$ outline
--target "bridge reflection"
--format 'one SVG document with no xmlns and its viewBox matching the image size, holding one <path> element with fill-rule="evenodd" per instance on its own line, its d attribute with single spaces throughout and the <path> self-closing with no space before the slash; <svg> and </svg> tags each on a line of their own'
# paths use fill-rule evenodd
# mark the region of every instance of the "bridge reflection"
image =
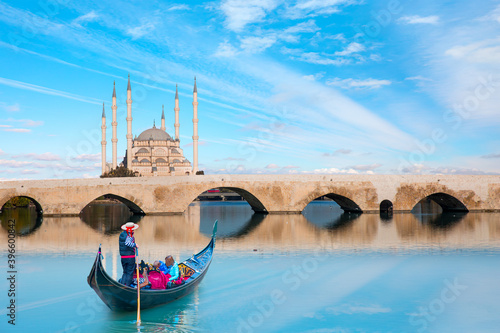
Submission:
<svg viewBox="0 0 500 333">
<path fill-rule="evenodd" d="M 141 226 L 136 236 L 141 248 L 141 256 L 154 259 L 164 257 L 166 253 L 172 253 L 178 258 L 204 247 L 211 233 L 211 228 L 214 220 L 219 219 L 219 235 L 218 250 L 223 251 L 267 250 L 274 251 L 321 248 L 326 250 L 370 248 L 375 249 L 387 249 L 435 246 L 454 248 L 467 248 L 480 247 L 488 244 L 500 247 L 500 226 L 497 221 L 500 217 L 499 213 L 470 213 L 466 214 L 450 213 L 422 215 L 395 213 L 390 223 L 384 222 L 378 214 L 351 214 L 319 205 L 303 214 L 283 215 L 273 215 L 253 214 L 249 205 L 193 203 L 184 215 L 160 216 L 145 216 L 137 221 Z M 20 251 L 79 252 L 94 253 L 101 242 L 105 256 L 117 256 L 118 238 L 120 227 L 125 221 L 136 218 L 125 209 L 110 205 L 97 207 L 79 217 L 47 217 L 42 220 L 35 211 L 18 212 L 15 216 L 3 212 L 0 216 L 1 226 L 0 237 L 7 238 L 7 219 L 14 217 L 18 223 L 16 227 L 19 235 L 24 235 L 18 245 Z"/>
</svg>

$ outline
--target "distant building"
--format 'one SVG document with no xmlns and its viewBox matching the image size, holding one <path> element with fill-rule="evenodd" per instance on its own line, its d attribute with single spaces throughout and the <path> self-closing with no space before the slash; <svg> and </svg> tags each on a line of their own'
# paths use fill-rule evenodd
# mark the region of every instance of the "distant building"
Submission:
<svg viewBox="0 0 500 333">
<path fill-rule="evenodd" d="M 127 98 L 127 150 L 122 165 L 142 176 L 167 176 L 194 175 L 198 170 L 198 141 L 197 92 L 196 77 L 194 82 L 193 97 L 193 165 L 184 157 L 183 151 L 180 147 L 179 132 L 179 102 L 177 86 L 176 85 L 175 104 L 174 110 L 175 112 L 175 140 L 166 132 L 164 111 L 162 106 L 161 128 L 156 128 L 154 123 L 152 128 L 146 130 L 132 139 L 132 107 L 130 75 L 128 79 Z M 113 118 L 112 123 L 112 149 L 113 155 L 111 164 L 106 163 L 106 119 L 103 103 L 102 124 L 102 139 L 101 143 L 102 147 L 102 174 L 118 167 L 116 145 L 118 140 L 116 130 L 117 123 L 116 118 L 116 92 L 113 86 L 112 109 Z"/>
</svg>

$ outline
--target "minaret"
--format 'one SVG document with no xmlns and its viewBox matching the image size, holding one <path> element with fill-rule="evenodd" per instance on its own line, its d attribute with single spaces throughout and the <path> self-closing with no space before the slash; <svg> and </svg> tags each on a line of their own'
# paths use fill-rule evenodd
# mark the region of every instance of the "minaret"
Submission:
<svg viewBox="0 0 500 333">
<path fill-rule="evenodd" d="M 127 107 L 127 119 L 126 117 L 127 125 L 127 136 L 126 134 L 127 142 L 127 167 L 130 171 L 132 167 L 132 111 L 132 103 L 131 94 L 130 75 L 128 75 L 127 99 L 126 101 Z"/>
<path fill-rule="evenodd" d="M 179 140 L 179 126 L 180 128 L 179 119 L 179 103 L 178 92 L 177 83 L 176 85 L 175 106 L 174 110 L 175 112 L 175 125 L 174 123 L 175 131 L 175 139 L 176 141 Z"/>
<path fill-rule="evenodd" d="M 164 109 L 164 105 L 162 105 L 162 109 L 161 124 L 161 130 L 165 131 L 166 130 L 165 123 Z"/>
<path fill-rule="evenodd" d="M 193 143 L 193 175 L 195 175 L 198 170 L 198 138 L 199 140 L 198 133 L 198 120 L 197 111 L 198 107 L 197 96 L 197 92 L 196 77 L 194 78 L 193 101 L 193 137 L 192 135 Z"/>
<path fill-rule="evenodd" d="M 103 102 L 102 122 L 101 128 L 102 130 L 102 142 L 101 140 L 102 151 L 101 156 L 102 154 L 102 174 L 106 173 L 106 143 L 107 145 L 106 138 L 106 120 L 105 113 L 104 104 Z"/>
<path fill-rule="evenodd" d="M 117 135 L 117 124 L 116 117 L 117 117 L 116 113 L 117 107 L 116 103 L 116 99 L 115 82 L 114 83 L 113 89 L 112 104 L 112 156 L 112 168 L 115 169 L 117 168 L 117 140 L 118 142 Z"/>
</svg>

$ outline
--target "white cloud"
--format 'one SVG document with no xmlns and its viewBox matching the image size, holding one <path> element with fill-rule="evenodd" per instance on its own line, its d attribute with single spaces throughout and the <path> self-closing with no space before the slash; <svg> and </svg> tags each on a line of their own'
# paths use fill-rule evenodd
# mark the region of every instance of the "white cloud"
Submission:
<svg viewBox="0 0 500 333">
<path fill-rule="evenodd" d="M 33 162 L 26 161 L 8 160 L 0 160 L 0 165 L 7 167 L 25 167 L 33 164 Z"/>
<path fill-rule="evenodd" d="M 271 35 L 267 36 L 261 37 L 246 37 L 241 39 L 241 45 L 240 45 L 243 50 L 250 53 L 259 53 L 272 46 L 277 41 L 275 36 Z"/>
<path fill-rule="evenodd" d="M 284 15 L 293 19 L 297 19 L 307 17 L 311 17 L 321 15 L 329 15 L 340 12 L 339 6 L 344 5 L 349 5 L 357 2 L 358 1 L 346 0 L 299 0 L 293 6 L 289 6 Z"/>
<path fill-rule="evenodd" d="M 98 15 L 94 12 L 96 11 L 92 11 L 88 13 L 81 16 L 80 16 L 72 21 L 72 24 L 75 25 L 80 25 L 83 23 L 94 21 L 98 18 Z"/>
<path fill-rule="evenodd" d="M 334 78 L 326 82 L 328 85 L 340 87 L 344 89 L 348 89 L 352 88 L 359 89 L 363 88 L 372 89 L 376 89 L 391 84 L 391 81 L 387 80 L 380 80 L 371 78 L 363 80 L 358 80 L 350 78 L 346 79 Z"/>
<path fill-rule="evenodd" d="M 418 75 L 420 76 L 409 77 L 405 78 L 405 80 L 414 81 L 431 81 L 433 80 L 428 78 Z"/>
<path fill-rule="evenodd" d="M 262 21 L 269 12 L 276 8 L 278 4 L 278 0 L 225 0 L 220 6 L 220 8 L 226 17 L 225 23 L 227 28 L 236 32 L 240 32 L 246 25 Z"/>
<path fill-rule="evenodd" d="M 351 168 L 355 170 L 362 171 L 369 171 L 378 168 L 382 166 L 381 164 L 372 164 L 368 165 L 360 165 L 352 166 Z"/>
<path fill-rule="evenodd" d="M 325 76 L 326 72 L 319 72 L 319 73 L 308 75 L 303 76 L 303 78 L 310 81 L 314 81 L 319 80 Z"/>
<path fill-rule="evenodd" d="M 500 159 L 500 154 L 487 154 L 489 155 L 485 155 L 481 156 L 481 158 L 490 159 L 498 159 L 496 158 Z"/>
<path fill-rule="evenodd" d="M 10 132 L 24 133 L 28 133 L 31 132 L 31 129 L 17 128 L 6 128 L 4 129 L 3 130 L 3 131 Z"/>
<path fill-rule="evenodd" d="M 269 169 L 277 169 L 280 167 L 276 164 L 269 164 L 264 168 Z"/>
<path fill-rule="evenodd" d="M 493 21 L 497 21 L 495 22 L 500 23 L 500 5 L 497 6 L 497 7 L 488 14 L 482 18 L 482 20 Z"/>
<path fill-rule="evenodd" d="M 154 23 L 149 21 L 139 26 L 132 28 L 126 29 L 126 33 L 131 36 L 133 40 L 139 39 L 140 38 L 149 33 L 155 29 L 155 25 Z"/>
<path fill-rule="evenodd" d="M 169 8 L 168 11 L 184 10 L 188 10 L 190 9 L 189 5 L 185 4 L 177 4 L 179 5 L 174 5 Z"/>
<path fill-rule="evenodd" d="M 437 24 L 439 21 L 439 16 L 429 16 L 423 17 L 416 15 L 412 16 L 405 16 L 398 19 L 398 21 L 407 24 Z"/>
<path fill-rule="evenodd" d="M 16 88 L 39 92 L 43 94 L 58 96 L 71 99 L 93 104 L 101 105 L 102 103 L 101 101 L 97 101 L 93 99 L 73 94 L 57 90 L 36 85 L 19 81 L 9 79 L 0 77 L 0 84 L 1 84 Z"/>
<path fill-rule="evenodd" d="M 350 55 L 354 53 L 358 53 L 366 50 L 365 46 L 356 42 L 352 42 L 342 51 L 338 51 L 333 54 L 336 56 L 346 56 Z"/>
<path fill-rule="evenodd" d="M 36 174 L 40 173 L 40 171 L 31 169 L 24 169 L 26 170 L 22 170 L 21 173 L 22 174 Z"/>
<path fill-rule="evenodd" d="M 332 156 L 343 155 L 351 154 L 352 152 L 353 151 L 349 149 L 345 149 L 341 148 L 343 149 L 338 149 L 336 150 L 332 153 L 323 153 L 322 156 L 328 157 Z"/>
<path fill-rule="evenodd" d="M 10 104 L 4 102 L 0 102 L 0 108 L 1 108 L 8 112 L 15 112 L 20 111 L 20 106 L 18 103 Z"/>
<path fill-rule="evenodd" d="M 29 158 L 34 160 L 45 161 L 56 161 L 61 159 L 60 156 L 49 152 L 44 153 L 40 154 L 34 153 L 23 154 L 13 155 L 12 157 L 16 158 L 20 157 L 25 158 Z"/>
<path fill-rule="evenodd" d="M 312 172 L 307 171 L 303 171 L 302 173 L 306 173 L 323 174 L 358 174 L 359 172 L 351 168 L 349 169 L 328 168 L 322 168 L 320 169 L 316 169 Z"/>
<path fill-rule="evenodd" d="M 282 48 L 281 52 L 285 54 L 291 54 L 290 59 L 295 60 L 301 61 L 314 64 L 325 65 L 333 65 L 338 66 L 351 63 L 350 59 L 340 58 L 333 59 L 322 55 L 316 52 L 304 52 L 300 50 L 286 48 Z"/>
<path fill-rule="evenodd" d="M 331 314 L 335 315 L 346 314 L 355 314 L 359 313 L 371 315 L 376 314 L 393 312 L 390 308 L 379 306 L 381 305 L 371 305 L 367 306 L 361 305 L 355 305 L 343 304 L 343 305 L 336 307 L 327 308 L 326 311 Z"/>
<path fill-rule="evenodd" d="M 77 156 L 73 158 L 74 160 L 87 161 L 100 161 L 101 159 L 101 154 L 99 153 L 95 153 L 97 154 L 82 154 Z"/>
<path fill-rule="evenodd" d="M 224 42 L 219 44 L 219 45 L 214 55 L 214 56 L 219 57 L 232 57 L 238 54 L 240 52 L 227 41 Z"/>
<path fill-rule="evenodd" d="M 500 64 L 500 39 L 493 39 L 465 45 L 455 46 L 447 50 L 445 54 L 454 58 L 461 59 L 465 60 L 471 63 L 481 63 Z"/>
</svg>

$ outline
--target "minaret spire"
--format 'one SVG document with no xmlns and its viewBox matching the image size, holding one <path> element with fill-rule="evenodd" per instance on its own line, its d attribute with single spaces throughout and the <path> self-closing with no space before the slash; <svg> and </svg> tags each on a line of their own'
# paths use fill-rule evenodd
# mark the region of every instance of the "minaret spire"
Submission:
<svg viewBox="0 0 500 333">
<path fill-rule="evenodd" d="M 107 145 L 106 138 L 106 121 L 104 103 L 103 101 L 102 123 L 101 128 L 102 132 L 102 136 L 101 147 L 102 148 L 101 152 L 102 164 L 102 174 L 106 173 L 106 143 Z"/>
<path fill-rule="evenodd" d="M 175 125 L 174 123 L 175 131 L 175 140 L 178 141 L 179 139 L 179 126 L 180 128 L 179 119 L 179 107 L 178 88 L 176 83 L 175 105 L 174 109 L 175 113 Z"/>
<path fill-rule="evenodd" d="M 196 174 L 198 170 L 198 138 L 199 140 L 198 131 L 198 121 L 197 110 L 198 108 L 197 95 L 196 76 L 194 80 L 193 99 L 193 137 L 192 135 L 193 143 L 193 175 L 197 175 Z"/>
<path fill-rule="evenodd" d="M 161 124 L 161 130 L 165 131 L 166 130 L 165 123 L 164 109 L 164 105 L 162 105 L 162 109 Z"/>
<path fill-rule="evenodd" d="M 115 169 L 117 168 L 117 140 L 118 142 L 117 135 L 117 117 L 116 110 L 117 112 L 116 98 L 115 81 L 113 84 L 112 109 L 112 161 L 112 168 Z"/>
<path fill-rule="evenodd" d="M 132 168 L 132 137 L 133 139 L 132 132 L 132 102 L 131 93 L 130 74 L 128 74 L 127 98 L 126 102 L 127 106 L 127 119 L 126 117 L 127 125 L 127 136 L 126 134 L 127 142 L 127 150 L 126 154 L 127 158 L 126 162 L 126 166 L 130 171 Z"/>
</svg>

